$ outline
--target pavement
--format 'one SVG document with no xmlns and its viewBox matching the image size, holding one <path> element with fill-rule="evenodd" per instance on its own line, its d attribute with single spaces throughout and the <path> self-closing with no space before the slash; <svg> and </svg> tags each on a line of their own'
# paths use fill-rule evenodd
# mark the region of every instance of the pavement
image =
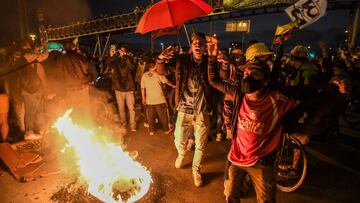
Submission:
<svg viewBox="0 0 360 203">
<path fill-rule="evenodd" d="M 173 134 L 165 135 L 164 131 L 158 131 L 155 135 L 150 136 L 147 129 L 139 122 L 138 132 L 129 132 L 124 139 L 129 151 L 137 151 L 139 155 L 137 160 L 149 169 L 153 178 L 153 182 L 149 191 L 138 203 L 218 203 L 225 202 L 223 194 L 223 178 L 226 155 L 231 143 L 228 141 L 216 142 L 215 139 L 210 138 L 207 146 L 202 170 L 204 183 L 203 187 L 198 188 L 194 186 L 191 171 L 191 163 L 193 151 L 189 152 L 185 159 L 185 167 L 181 169 L 175 169 L 174 164 L 177 155 L 173 140 Z M 277 202 L 314 203 L 335 203 L 342 202 L 347 203 L 358 202 L 360 184 L 359 165 L 360 158 L 359 153 L 359 132 L 355 131 L 353 135 L 320 140 L 315 140 L 307 149 L 309 156 L 309 167 L 308 174 L 303 185 L 296 191 L 292 193 L 284 193 L 277 190 Z M 37 179 L 33 181 L 24 183 L 15 180 L 2 164 L 3 174 L 0 178 L 0 203 L 13 203 L 52 202 L 51 197 L 74 178 L 64 173 Z M 255 192 L 251 189 L 241 201 L 245 203 L 252 203 L 256 202 Z M 52 158 L 45 156 L 45 160 L 52 164 L 60 164 Z M 350 142 L 346 141 L 348 137 L 352 138 Z"/>
</svg>

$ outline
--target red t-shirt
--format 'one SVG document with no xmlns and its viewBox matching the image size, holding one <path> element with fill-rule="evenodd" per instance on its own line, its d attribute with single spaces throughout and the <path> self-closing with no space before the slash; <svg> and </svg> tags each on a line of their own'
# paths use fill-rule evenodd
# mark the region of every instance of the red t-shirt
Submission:
<svg viewBox="0 0 360 203">
<path fill-rule="evenodd" d="M 279 147 L 281 139 L 282 124 L 282 120 L 285 114 L 295 106 L 295 100 L 289 98 L 285 96 L 278 91 L 268 91 L 264 97 L 257 101 L 251 101 L 244 97 L 243 100 L 238 117 L 237 128 L 237 135 L 233 142 L 229 153 L 228 158 L 233 164 L 241 166 L 253 166 L 260 158 L 265 156 L 272 152 Z"/>
</svg>

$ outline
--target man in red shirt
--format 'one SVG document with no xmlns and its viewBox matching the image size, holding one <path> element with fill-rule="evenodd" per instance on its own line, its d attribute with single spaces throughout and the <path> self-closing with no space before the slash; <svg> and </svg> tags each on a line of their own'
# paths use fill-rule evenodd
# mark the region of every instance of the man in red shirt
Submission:
<svg viewBox="0 0 360 203">
<path fill-rule="evenodd" d="M 275 184 L 273 166 L 277 150 L 280 146 L 282 131 L 282 122 L 285 114 L 295 106 L 295 100 L 287 97 L 276 90 L 271 89 L 268 85 L 270 81 L 270 69 L 266 62 L 260 61 L 256 61 L 246 64 L 244 70 L 244 76 L 239 85 L 228 83 L 220 79 L 219 74 L 216 69 L 217 39 L 208 44 L 209 60 L 208 75 L 209 73 L 209 83 L 217 89 L 229 95 L 234 102 L 234 106 L 232 122 L 232 132 L 233 140 L 231 148 L 228 154 L 229 167 L 226 169 L 227 177 L 224 184 L 225 188 L 224 192 L 227 202 L 240 202 L 240 190 L 247 174 L 252 180 L 257 196 L 257 202 L 275 202 Z"/>
</svg>

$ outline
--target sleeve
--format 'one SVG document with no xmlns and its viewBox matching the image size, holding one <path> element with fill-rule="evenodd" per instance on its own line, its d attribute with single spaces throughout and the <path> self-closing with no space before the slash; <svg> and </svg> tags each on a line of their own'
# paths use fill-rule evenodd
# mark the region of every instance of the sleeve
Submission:
<svg viewBox="0 0 360 203">
<path fill-rule="evenodd" d="M 38 55 L 39 54 L 31 53 L 26 53 L 25 52 L 24 57 L 27 63 L 28 62 L 29 63 L 35 61 L 37 59 Z"/>
<path fill-rule="evenodd" d="M 166 76 L 162 75 L 159 76 L 160 78 L 161 83 L 166 84 L 168 83 L 168 78 L 167 80 Z"/>
<path fill-rule="evenodd" d="M 222 92 L 229 95 L 232 101 L 233 100 L 234 100 L 237 88 L 238 88 L 238 86 L 222 80 L 219 75 L 219 71 L 217 71 L 217 66 L 216 57 L 209 57 L 208 64 L 208 78 L 210 85 Z"/>
<path fill-rule="evenodd" d="M 39 54 L 37 58 L 38 62 L 42 62 L 46 60 L 48 58 L 49 54 L 48 52 L 44 52 L 40 54 Z"/>
<path fill-rule="evenodd" d="M 284 113 L 286 113 L 292 110 L 297 104 L 296 100 L 290 97 L 288 97 L 284 95 L 279 92 L 278 94 L 279 94 L 281 99 L 278 100 L 279 103 L 280 101 L 280 107 Z"/>
</svg>

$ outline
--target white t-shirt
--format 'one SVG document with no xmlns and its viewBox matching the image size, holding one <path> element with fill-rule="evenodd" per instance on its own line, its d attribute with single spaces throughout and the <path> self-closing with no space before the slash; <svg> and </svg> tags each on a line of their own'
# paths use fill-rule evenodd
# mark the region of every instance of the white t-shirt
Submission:
<svg viewBox="0 0 360 203">
<path fill-rule="evenodd" d="M 161 84 L 163 83 L 167 83 L 168 79 L 164 76 L 159 75 L 157 72 L 153 71 L 146 71 L 148 72 L 144 73 L 141 79 L 141 88 L 145 88 L 146 97 L 146 101 L 148 105 L 154 105 L 159 104 L 166 103 L 165 95 L 164 95 Z"/>
</svg>

